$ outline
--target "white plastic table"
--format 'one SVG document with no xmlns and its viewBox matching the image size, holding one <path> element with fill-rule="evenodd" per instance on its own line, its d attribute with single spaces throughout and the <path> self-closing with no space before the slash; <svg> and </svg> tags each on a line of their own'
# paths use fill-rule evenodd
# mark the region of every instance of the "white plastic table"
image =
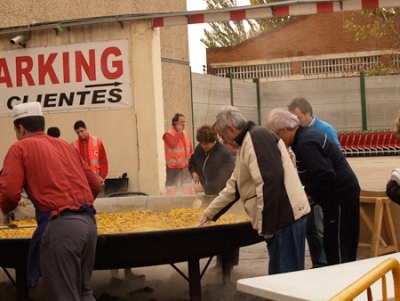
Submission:
<svg viewBox="0 0 400 301">
<path fill-rule="evenodd" d="M 400 261 L 400 253 L 395 253 L 387 255 L 360 260 L 354 262 L 325 267 L 275 275 L 257 277 L 241 279 L 237 281 L 237 290 L 252 295 L 272 300 L 297 301 L 327 301 L 355 281 L 386 259 L 390 258 L 394 258 Z M 378 280 L 371 288 L 374 301 L 382 301 L 382 289 L 381 280 Z M 394 293 L 392 271 L 386 274 L 388 300 L 394 300 Z M 366 291 L 353 300 L 367 300 Z"/>
</svg>

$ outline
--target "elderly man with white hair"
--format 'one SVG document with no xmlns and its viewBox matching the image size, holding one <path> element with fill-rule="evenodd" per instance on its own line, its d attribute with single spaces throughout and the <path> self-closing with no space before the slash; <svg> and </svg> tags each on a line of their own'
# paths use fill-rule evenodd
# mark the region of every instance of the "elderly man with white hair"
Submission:
<svg viewBox="0 0 400 301">
<path fill-rule="evenodd" d="M 327 259 L 328 265 L 354 261 L 356 257 L 359 237 L 359 223 L 360 219 L 359 204 L 360 187 L 356 176 L 339 148 L 325 133 L 315 128 L 301 126 L 297 116 L 283 109 L 274 109 L 269 114 L 266 121 L 266 126 L 283 140 L 286 146 L 291 148 L 296 156 L 298 173 L 306 192 L 316 203 L 322 207 L 324 216 L 324 247 Z"/>
<path fill-rule="evenodd" d="M 259 235 L 265 238 L 270 258 L 268 270 L 269 274 L 273 274 L 304 270 L 306 221 L 310 209 L 308 201 L 296 171 L 283 142 L 273 133 L 264 127 L 257 125 L 251 121 L 247 121 L 236 107 L 226 107 L 217 114 L 213 127 L 225 144 L 229 144 L 238 149 L 236 157 L 235 168 L 225 187 L 205 210 L 200 223 L 215 220 L 237 201 L 241 201 L 250 219 L 252 225 Z"/>
</svg>

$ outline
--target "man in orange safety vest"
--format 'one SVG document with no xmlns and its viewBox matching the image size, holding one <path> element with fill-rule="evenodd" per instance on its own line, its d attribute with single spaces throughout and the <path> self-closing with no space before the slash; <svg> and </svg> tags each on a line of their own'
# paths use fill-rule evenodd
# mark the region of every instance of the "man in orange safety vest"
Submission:
<svg viewBox="0 0 400 301">
<path fill-rule="evenodd" d="M 87 128 L 85 124 L 82 120 L 78 120 L 74 125 L 74 129 L 79 138 L 71 144 L 77 149 L 80 154 L 82 158 L 91 169 L 95 173 L 99 180 L 99 181 L 103 188 L 101 193 L 104 193 L 104 186 L 106 177 L 108 173 L 108 162 L 106 153 L 101 137 L 97 136 L 92 136 L 88 133 Z"/>
<path fill-rule="evenodd" d="M 193 148 L 188 133 L 184 130 L 185 126 L 185 119 L 184 114 L 176 113 L 172 120 L 172 128 L 167 131 L 163 136 L 166 162 L 166 195 L 176 195 L 179 182 L 181 186 L 181 193 L 186 195 L 188 194 L 192 194 L 192 180 L 188 168 L 189 160 L 192 154 Z"/>
</svg>

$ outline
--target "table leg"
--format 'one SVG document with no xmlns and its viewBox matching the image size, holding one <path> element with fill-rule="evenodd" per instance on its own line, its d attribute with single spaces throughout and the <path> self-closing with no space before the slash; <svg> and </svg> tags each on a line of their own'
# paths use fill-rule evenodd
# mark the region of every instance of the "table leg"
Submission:
<svg viewBox="0 0 400 301">
<path fill-rule="evenodd" d="M 231 279 L 231 273 L 233 266 L 238 264 L 239 256 L 239 248 L 238 248 L 226 252 L 222 254 L 221 253 L 222 273 L 222 280 L 223 284 L 225 284 L 230 283 Z"/>
<path fill-rule="evenodd" d="M 189 286 L 190 301 L 201 301 L 201 283 L 200 268 L 200 264 L 198 259 L 194 259 L 196 260 L 189 260 L 188 263 Z"/>
<path fill-rule="evenodd" d="M 231 253 L 225 253 L 220 255 L 221 259 L 222 271 L 222 280 L 223 284 L 226 284 L 230 282 L 231 276 L 231 272 L 233 265 L 232 260 Z"/>
<path fill-rule="evenodd" d="M 29 301 L 31 300 L 29 296 L 29 289 L 27 279 L 26 267 L 17 267 L 16 269 L 15 267 L 16 283 L 17 301 Z"/>
</svg>

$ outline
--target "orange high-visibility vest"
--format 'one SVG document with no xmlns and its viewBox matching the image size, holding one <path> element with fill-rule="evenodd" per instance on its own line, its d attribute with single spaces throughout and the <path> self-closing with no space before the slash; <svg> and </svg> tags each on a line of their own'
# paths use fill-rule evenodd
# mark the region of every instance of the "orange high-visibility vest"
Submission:
<svg viewBox="0 0 400 301">
<path fill-rule="evenodd" d="M 99 137 L 89 135 L 87 143 L 88 143 L 88 158 L 84 155 L 81 153 L 81 156 L 86 163 L 88 164 L 91 169 L 96 175 L 100 175 L 100 171 L 101 167 L 100 168 L 99 153 L 99 147 L 101 144 L 101 138 Z M 81 152 L 81 146 L 82 141 L 78 138 L 74 143 L 73 141 L 73 146 L 78 149 L 79 152 Z M 87 158 L 90 161 L 88 162 L 87 163 Z"/>
<path fill-rule="evenodd" d="M 178 145 L 174 148 L 170 147 L 167 143 L 164 142 L 166 164 L 168 168 L 175 169 L 186 168 L 188 165 L 192 150 L 190 140 L 188 135 L 186 131 L 184 131 L 183 134 L 184 139 L 180 139 Z M 174 136 L 180 133 L 172 128 L 167 132 Z"/>
</svg>

